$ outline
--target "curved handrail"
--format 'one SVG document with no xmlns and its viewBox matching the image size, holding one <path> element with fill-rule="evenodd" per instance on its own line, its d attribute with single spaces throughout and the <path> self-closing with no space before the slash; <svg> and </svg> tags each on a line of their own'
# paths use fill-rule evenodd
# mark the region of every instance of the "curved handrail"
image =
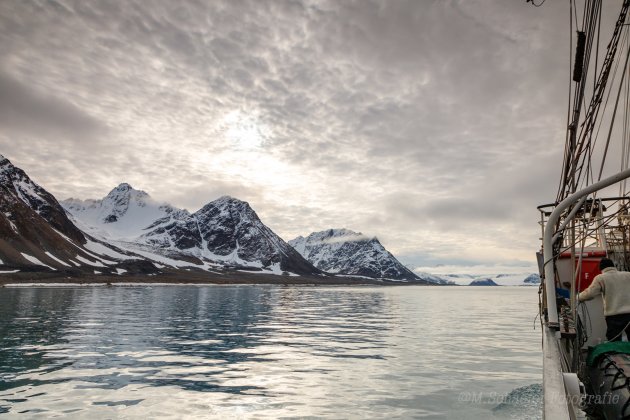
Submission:
<svg viewBox="0 0 630 420">
<path fill-rule="evenodd" d="M 549 217 L 544 230 L 543 243 L 543 260 L 545 291 L 547 298 L 547 318 L 550 327 L 557 327 L 558 323 L 558 315 L 556 302 L 555 279 L 555 274 L 554 265 L 550 264 L 553 259 L 553 248 L 554 226 L 556 225 L 564 211 L 574 203 L 583 197 L 589 194 L 614 184 L 625 179 L 630 178 L 630 168 L 618 173 L 574 193 L 558 204 Z"/>
</svg>

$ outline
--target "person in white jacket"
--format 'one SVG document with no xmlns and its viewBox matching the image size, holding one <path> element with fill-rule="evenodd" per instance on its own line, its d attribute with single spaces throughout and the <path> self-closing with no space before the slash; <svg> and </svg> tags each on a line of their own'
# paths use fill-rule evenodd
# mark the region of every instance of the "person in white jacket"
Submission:
<svg viewBox="0 0 630 420">
<path fill-rule="evenodd" d="M 604 311 L 607 327 L 606 337 L 610 341 L 617 341 L 621 340 L 622 331 L 626 331 L 626 335 L 630 340 L 630 272 L 618 271 L 615 267 L 613 261 L 607 258 L 603 258 L 600 262 L 600 269 L 602 273 L 596 276 L 591 285 L 577 296 L 579 301 L 584 301 L 593 299 L 596 295 L 603 294 Z"/>
</svg>

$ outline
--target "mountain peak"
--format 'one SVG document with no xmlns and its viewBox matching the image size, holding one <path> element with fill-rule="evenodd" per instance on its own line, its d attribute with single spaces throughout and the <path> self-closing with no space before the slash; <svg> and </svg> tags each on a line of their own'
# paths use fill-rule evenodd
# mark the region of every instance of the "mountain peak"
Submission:
<svg viewBox="0 0 630 420">
<path fill-rule="evenodd" d="M 121 183 L 116 187 L 109 192 L 105 198 L 113 199 L 117 199 L 119 197 L 126 197 L 133 196 L 134 199 L 139 200 L 149 199 L 149 194 L 144 191 L 134 189 L 130 184 L 126 183 Z"/>
<path fill-rule="evenodd" d="M 5 157 L 0 154 L 0 185 L 3 191 L 4 205 L 11 209 L 8 213 L 12 213 L 21 204 L 15 204 L 21 202 L 30 209 L 26 211 L 32 211 L 31 216 L 38 215 L 60 232 L 79 243 L 85 243 L 84 235 L 69 221 L 63 209 L 57 200 L 52 195 L 30 179 L 30 177 L 21 169 L 15 166 Z M 38 242 L 39 238 L 33 241 Z"/>
<path fill-rule="evenodd" d="M 110 191 L 110 194 L 116 192 L 123 192 L 121 193 L 127 192 L 136 191 L 144 193 L 144 191 L 134 189 L 129 183 L 128 183 L 122 182 L 124 183 L 121 183 Z"/>
<path fill-rule="evenodd" d="M 114 189 L 117 190 L 124 191 L 133 190 L 133 188 L 130 184 L 126 183 L 121 183 Z"/>
<path fill-rule="evenodd" d="M 91 203 L 98 207 L 99 219 L 106 223 L 112 223 L 116 222 L 129 211 L 130 207 L 146 207 L 151 201 L 150 197 L 146 192 L 139 190 L 135 190 L 129 183 L 121 183 L 109 192 L 106 197 L 98 202 Z"/>
<path fill-rule="evenodd" d="M 357 235 L 361 235 L 361 233 L 360 232 L 356 232 L 345 228 L 332 228 L 325 231 L 321 231 L 323 232 L 327 232 L 329 236 L 338 236 Z"/>
<path fill-rule="evenodd" d="M 5 157 L 4 156 L 0 154 L 0 172 L 3 172 L 10 169 L 14 168 L 13 164 Z"/>
<path fill-rule="evenodd" d="M 197 212 L 203 213 L 214 210 L 211 209 L 216 209 L 223 213 L 235 215 L 236 214 L 241 214 L 245 213 L 250 214 L 250 217 L 257 217 L 248 202 L 237 199 L 228 195 L 224 195 L 210 202 Z"/>
<path fill-rule="evenodd" d="M 226 204 L 241 205 L 243 204 L 250 205 L 246 202 L 238 199 L 228 195 L 224 195 L 213 201 L 211 202 L 218 205 L 221 204 Z"/>
<path fill-rule="evenodd" d="M 360 232 L 356 232 L 345 228 L 332 228 L 327 230 L 310 233 L 305 240 L 311 243 L 324 243 L 328 244 L 374 240 L 375 238 L 371 238 Z"/>
</svg>

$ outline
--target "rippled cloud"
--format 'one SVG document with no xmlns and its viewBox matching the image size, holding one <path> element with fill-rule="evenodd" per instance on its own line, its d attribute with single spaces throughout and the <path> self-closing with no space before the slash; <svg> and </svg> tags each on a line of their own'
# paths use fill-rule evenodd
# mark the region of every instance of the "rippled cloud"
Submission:
<svg viewBox="0 0 630 420">
<path fill-rule="evenodd" d="M 569 30 L 562 30 L 567 8 L 556 4 L 536 9 L 524 2 L 411 0 L 371 1 L 264 0 L 196 1 L 131 1 L 91 2 L 64 0 L 41 1 L 0 2 L 0 114 L 0 122 L 9 127 L 0 134 L 0 151 L 59 197 L 101 197 L 120 182 L 128 182 L 157 198 L 193 210 L 226 193 L 250 202 L 266 223 L 286 239 L 333 227 L 344 227 L 378 236 L 393 253 L 415 262 L 455 259 L 516 261 L 529 259 L 538 246 L 537 206 L 554 195 L 562 146 Z"/>
</svg>

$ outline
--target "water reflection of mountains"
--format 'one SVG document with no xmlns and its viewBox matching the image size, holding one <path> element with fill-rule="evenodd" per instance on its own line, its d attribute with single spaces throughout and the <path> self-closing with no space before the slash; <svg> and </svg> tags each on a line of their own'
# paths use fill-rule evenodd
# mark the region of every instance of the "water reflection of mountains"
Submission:
<svg viewBox="0 0 630 420">
<path fill-rule="evenodd" d="M 52 288 L 4 289 L 0 292 L 0 365 L 2 369 L 0 392 L 19 387 L 80 381 L 74 388 L 120 389 L 132 383 L 153 386 L 174 386 L 190 390 L 265 395 L 265 385 L 249 381 L 261 362 L 268 364 L 303 363 L 303 372 L 325 372 L 329 369 L 311 361 L 321 358 L 382 359 L 385 343 L 382 336 L 392 315 L 387 301 L 381 292 L 346 292 L 341 288 L 330 289 L 262 287 L 179 287 Z M 65 374 L 58 377 L 50 374 L 63 369 Z"/>
</svg>

